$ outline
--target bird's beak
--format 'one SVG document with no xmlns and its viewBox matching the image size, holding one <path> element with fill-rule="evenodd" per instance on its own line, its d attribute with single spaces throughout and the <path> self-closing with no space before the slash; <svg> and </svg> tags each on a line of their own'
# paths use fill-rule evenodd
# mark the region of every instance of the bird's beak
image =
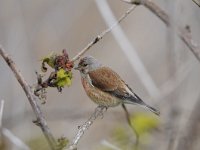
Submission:
<svg viewBox="0 0 200 150">
<path fill-rule="evenodd" d="M 80 70 L 81 69 L 80 66 L 77 65 L 73 68 L 76 70 Z"/>
</svg>

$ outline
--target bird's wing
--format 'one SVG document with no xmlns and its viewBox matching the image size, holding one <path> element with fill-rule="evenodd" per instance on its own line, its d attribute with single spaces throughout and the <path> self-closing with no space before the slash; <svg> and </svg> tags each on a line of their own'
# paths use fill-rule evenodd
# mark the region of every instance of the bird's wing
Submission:
<svg viewBox="0 0 200 150">
<path fill-rule="evenodd" d="M 102 67 L 93 71 L 89 72 L 89 75 L 91 79 L 93 86 L 94 86 L 100 89 L 105 92 L 107 92 L 121 99 L 125 99 L 129 98 L 132 94 L 130 93 L 133 91 L 129 92 L 127 91 L 128 87 L 127 86 L 118 74 L 109 68 L 107 67 Z"/>
<path fill-rule="evenodd" d="M 102 67 L 93 71 L 90 71 L 89 74 L 90 77 L 93 85 L 98 88 L 104 91 L 112 91 L 117 89 L 118 87 L 118 83 L 120 79 L 119 75 L 110 69 L 111 68 L 106 67 Z"/>
</svg>

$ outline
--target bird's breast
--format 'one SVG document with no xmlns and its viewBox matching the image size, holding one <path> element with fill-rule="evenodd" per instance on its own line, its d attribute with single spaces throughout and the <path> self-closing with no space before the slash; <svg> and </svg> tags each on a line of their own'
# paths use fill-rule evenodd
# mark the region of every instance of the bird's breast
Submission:
<svg viewBox="0 0 200 150">
<path fill-rule="evenodd" d="M 121 102 L 121 100 L 110 94 L 99 89 L 95 87 L 86 80 L 88 79 L 82 78 L 81 80 L 82 82 L 82 86 L 83 84 L 84 89 L 89 97 L 90 97 L 90 99 L 99 105 L 110 107 L 113 107 L 119 105 Z"/>
</svg>

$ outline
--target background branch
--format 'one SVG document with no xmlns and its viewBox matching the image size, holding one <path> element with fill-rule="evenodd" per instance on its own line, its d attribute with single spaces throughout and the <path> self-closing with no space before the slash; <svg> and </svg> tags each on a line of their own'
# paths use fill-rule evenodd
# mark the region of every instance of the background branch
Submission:
<svg viewBox="0 0 200 150">
<path fill-rule="evenodd" d="M 2 134 L 4 139 L 2 140 L 6 143 L 3 144 L 8 143 L 8 146 L 12 146 L 11 145 L 17 149 L 24 150 L 32 150 L 22 141 L 9 130 L 5 128 L 2 128 Z"/>
<path fill-rule="evenodd" d="M 2 124 L 3 114 L 4 104 L 4 100 L 1 100 L 0 103 L 0 128 L 2 128 Z"/>
<path fill-rule="evenodd" d="M 105 146 L 106 146 L 106 147 L 111 149 L 112 150 L 123 150 L 121 149 L 120 148 L 105 140 L 104 140 L 100 143 Z"/>
<path fill-rule="evenodd" d="M 2 124 L 3 114 L 4 104 L 4 100 L 1 100 L 0 103 L 0 148 L 3 144 L 2 135 L 2 127 L 3 129 Z"/>
<path fill-rule="evenodd" d="M 37 103 L 37 97 L 36 97 L 31 89 L 30 85 L 26 82 L 19 70 L 12 59 L 9 56 L 1 46 L 0 47 L 0 54 L 6 62 L 14 74 L 16 78 L 22 87 L 30 103 L 34 113 L 35 113 L 37 121 L 36 119 L 37 126 L 38 125 L 39 125 L 49 144 L 52 150 L 54 150 L 56 147 L 56 142 L 49 128 L 42 112 L 38 104 Z"/>
<path fill-rule="evenodd" d="M 157 16 L 165 23 L 167 27 L 174 25 L 170 19 L 169 15 L 157 5 L 152 1 L 150 0 L 121 0 L 123 1 L 130 4 L 141 5 L 145 6 L 147 8 L 153 13 Z M 181 39 L 187 46 L 192 52 L 199 62 L 200 62 L 200 46 L 198 45 L 194 42 L 190 33 L 191 32 L 187 30 L 182 27 L 178 27 L 178 35 Z M 191 36 L 188 36 L 189 35 Z"/>
<path fill-rule="evenodd" d="M 195 149 L 195 144 L 193 143 L 197 143 L 199 138 L 200 121 L 200 115 L 199 111 L 200 105 L 200 97 L 199 97 L 191 113 L 191 115 L 188 120 L 187 123 L 187 124 L 184 130 L 183 131 L 181 136 L 179 137 L 177 146 L 177 150 L 182 150 Z"/>
<path fill-rule="evenodd" d="M 0 147 L 5 146 L 7 148 L 12 145 L 14 147 L 17 149 L 24 150 L 30 150 L 30 148 L 16 136 L 9 130 L 5 128 L 3 128 L 2 123 L 3 114 L 4 106 L 4 100 L 1 100 L 0 103 L 0 135 L 1 133 L 0 138 Z"/>
<path fill-rule="evenodd" d="M 198 5 L 200 8 L 200 0 L 191 0 Z"/>
</svg>

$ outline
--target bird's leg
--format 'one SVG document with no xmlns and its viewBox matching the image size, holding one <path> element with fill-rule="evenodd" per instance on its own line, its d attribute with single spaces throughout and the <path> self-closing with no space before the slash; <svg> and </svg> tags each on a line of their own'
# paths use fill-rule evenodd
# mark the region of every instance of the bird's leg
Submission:
<svg viewBox="0 0 200 150">
<path fill-rule="evenodd" d="M 95 110 L 95 117 L 100 116 L 101 118 L 101 120 L 104 116 L 103 117 L 104 112 L 106 112 L 108 108 L 109 107 L 105 106 L 99 105 Z"/>
</svg>

